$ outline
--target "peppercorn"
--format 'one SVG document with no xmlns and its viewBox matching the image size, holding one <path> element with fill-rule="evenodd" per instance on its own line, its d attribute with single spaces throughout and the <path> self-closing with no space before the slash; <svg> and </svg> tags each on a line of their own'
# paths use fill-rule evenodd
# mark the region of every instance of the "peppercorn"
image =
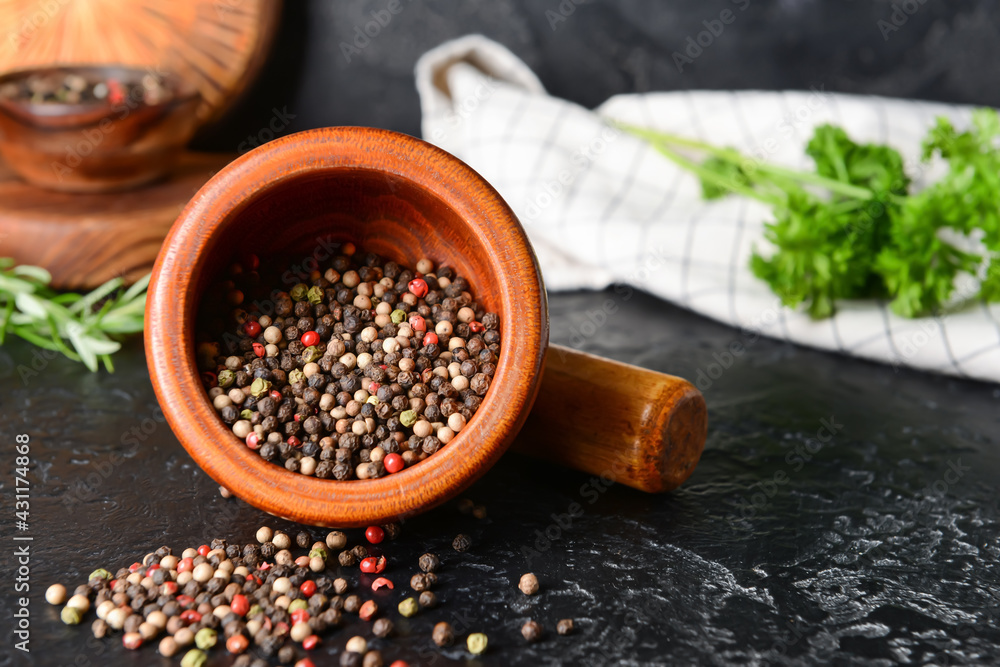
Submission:
<svg viewBox="0 0 1000 667">
<path fill-rule="evenodd" d="M 217 633 L 212 628 L 204 627 L 197 631 L 195 638 L 195 643 L 198 648 L 203 650 L 207 650 L 215 646 L 217 642 Z"/>
<path fill-rule="evenodd" d="M 528 620 L 521 628 L 521 633 L 525 640 L 529 642 L 537 641 L 541 637 L 542 631 L 542 627 L 536 622 L 532 620 Z"/>
<path fill-rule="evenodd" d="M 109 627 L 105 620 L 98 618 L 93 623 L 91 627 L 94 637 L 100 639 L 107 635 L 109 631 Z"/>
<path fill-rule="evenodd" d="M 362 604 L 358 611 L 361 620 L 368 621 L 372 619 L 378 610 L 378 605 L 372 600 L 368 600 Z"/>
<path fill-rule="evenodd" d="M 458 534 L 453 541 L 452 546 L 455 551 L 464 552 L 470 548 L 471 544 L 471 540 L 466 534 Z"/>
<path fill-rule="evenodd" d="M 202 650 L 196 649 L 192 649 L 186 653 L 182 659 L 181 663 L 181 667 L 204 667 L 207 661 L 207 655 Z"/>
<path fill-rule="evenodd" d="M 438 602 L 435 593 L 429 590 L 425 590 L 421 592 L 418 600 L 421 607 L 426 608 L 432 608 L 436 607 Z"/>
<path fill-rule="evenodd" d="M 312 542 L 311 536 L 306 531 L 302 531 L 297 534 L 296 539 L 296 543 L 298 547 L 303 548 L 308 548 Z"/>
<path fill-rule="evenodd" d="M 82 621 L 83 613 L 77 608 L 66 605 L 62 610 L 60 614 L 60 617 L 63 622 L 68 625 L 77 625 Z"/>
<path fill-rule="evenodd" d="M 414 598 L 408 597 L 399 603 L 398 610 L 401 615 L 405 617 L 413 617 L 419 610 L 417 602 Z"/>
<path fill-rule="evenodd" d="M 563 619 L 557 622 L 557 633 L 560 635 L 566 635 L 571 634 L 574 630 L 574 623 L 572 619 Z"/>
<path fill-rule="evenodd" d="M 470 652 L 476 655 L 481 654 L 487 650 L 488 640 L 487 636 L 483 633 L 471 633 L 467 639 L 467 647 Z"/>
<path fill-rule="evenodd" d="M 390 635 L 394 628 L 393 622 L 387 618 L 378 618 L 373 624 L 372 631 L 375 636 L 384 638 Z"/>
<path fill-rule="evenodd" d="M 363 667 L 363 656 L 358 653 L 350 651 L 346 651 L 341 654 L 340 661 L 341 667 Z"/>
<path fill-rule="evenodd" d="M 46 591 L 45 598 L 48 603 L 52 605 L 59 605 L 65 602 L 67 595 L 67 591 L 65 586 L 61 584 L 52 584 Z"/>
<path fill-rule="evenodd" d="M 446 622 L 439 622 L 434 627 L 432 633 L 432 638 L 435 644 L 440 647 L 450 646 L 454 640 L 454 632 L 450 624 Z"/>
<path fill-rule="evenodd" d="M 360 599 L 358 595 L 349 595 L 344 600 L 344 611 L 351 613 L 355 613 L 360 609 L 361 603 Z"/>
<path fill-rule="evenodd" d="M 176 654 L 179 648 L 178 644 L 175 638 L 170 636 L 166 636 L 160 641 L 158 649 L 161 655 L 165 657 L 171 657 Z"/>
<path fill-rule="evenodd" d="M 296 657 L 296 650 L 294 645 L 289 644 L 282 647 L 278 652 L 278 661 L 283 664 L 289 664 L 295 661 Z"/>
<path fill-rule="evenodd" d="M 440 566 L 440 561 L 438 557 L 431 553 L 426 553 L 419 557 L 418 564 L 420 569 L 424 572 L 434 572 Z"/>
<path fill-rule="evenodd" d="M 533 595 L 537 593 L 539 589 L 539 583 L 537 577 L 532 573 L 525 573 L 520 579 L 518 587 L 524 595 Z"/>
<path fill-rule="evenodd" d="M 434 576 L 433 574 L 421 573 L 417 573 L 412 576 L 410 582 L 410 587 L 414 590 L 418 592 L 424 591 L 428 589 L 433 585 L 433 581 L 430 577 Z"/>
<path fill-rule="evenodd" d="M 383 667 L 383 661 L 381 653 L 376 650 L 369 650 L 364 656 L 362 664 L 362 667 Z"/>
</svg>

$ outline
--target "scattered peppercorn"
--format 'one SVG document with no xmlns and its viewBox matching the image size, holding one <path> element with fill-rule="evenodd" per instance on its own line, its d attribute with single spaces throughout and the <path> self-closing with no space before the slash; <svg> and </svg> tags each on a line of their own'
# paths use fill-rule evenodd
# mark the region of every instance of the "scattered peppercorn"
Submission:
<svg viewBox="0 0 1000 667">
<path fill-rule="evenodd" d="M 450 624 L 446 622 L 439 622 L 434 627 L 432 633 L 432 638 L 435 644 L 440 647 L 450 646 L 454 641 L 454 632 Z"/>
<path fill-rule="evenodd" d="M 542 631 L 542 627 L 535 621 L 529 620 L 521 627 L 521 633 L 525 640 L 529 642 L 537 641 L 541 637 Z"/>
<path fill-rule="evenodd" d="M 453 549 L 458 552 L 465 552 L 471 547 L 471 540 L 466 534 L 459 534 L 454 539 L 452 545 Z"/>
<path fill-rule="evenodd" d="M 425 591 L 432 587 L 435 582 L 436 584 L 436 576 L 432 573 L 417 573 L 412 576 L 410 582 L 410 586 L 413 590 L 418 592 Z"/>
<path fill-rule="evenodd" d="M 574 630 L 574 623 L 572 619 L 563 619 L 557 622 L 557 633 L 564 636 L 571 634 Z"/>
<path fill-rule="evenodd" d="M 483 633 L 471 633 L 467 639 L 467 647 L 470 652 L 477 655 L 485 652 L 488 644 L 488 637 Z"/>
<path fill-rule="evenodd" d="M 413 598 L 409 597 L 400 602 L 398 606 L 398 610 L 401 615 L 405 617 L 411 617 L 417 614 L 419 609 L 417 601 Z"/>
<path fill-rule="evenodd" d="M 372 627 L 372 631 L 375 636 L 384 638 L 391 634 L 394 628 L 393 622 L 387 618 L 379 618 L 374 623 Z"/>
<path fill-rule="evenodd" d="M 65 602 L 67 595 L 66 587 L 61 584 L 52 584 L 46 591 L 45 598 L 48 603 L 52 605 L 59 605 Z"/>
<path fill-rule="evenodd" d="M 181 667 L 204 667 L 207 661 L 207 655 L 202 650 L 196 649 L 192 649 L 186 653 L 182 659 L 181 663 Z"/>
<path fill-rule="evenodd" d="M 435 593 L 429 590 L 421 592 L 418 599 L 420 606 L 424 608 L 432 608 L 436 607 L 438 602 Z"/>
<path fill-rule="evenodd" d="M 418 559 L 418 565 L 423 572 L 434 572 L 440 566 L 440 560 L 435 554 L 429 553 L 425 553 Z"/>
<path fill-rule="evenodd" d="M 522 593 L 529 595 L 533 595 L 537 593 L 539 589 L 539 583 L 537 577 L 532 573 L 527 573 L 521 576 L 518 586 Z"/>
<path fill-rule="evenodd" d="M 78 608 L 69 606 L 67 605 L 61 610 L 60 617 L 63 622 L 68 625 L 77 625 L 82 621 L 83 613 Z"/>
</svg>

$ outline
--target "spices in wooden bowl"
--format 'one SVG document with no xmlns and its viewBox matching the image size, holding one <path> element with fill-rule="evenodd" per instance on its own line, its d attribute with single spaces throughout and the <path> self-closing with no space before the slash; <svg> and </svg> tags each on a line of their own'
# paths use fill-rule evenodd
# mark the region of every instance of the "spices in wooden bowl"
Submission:
<svg viewBox="0 0 1000 667">
<path fill-rule="evenodd" d="M 448 266 L 436 267 L 430 259 L 420 259 L 413 270 L 347 243 L 335 244 L 336 256 L 286 291 L 271 289 L 291 273 L 290 263 L 261 267 L 256 255 L 230 266 L 227 278 L 214 284 L 203 299 L 199 323 L 198 361 L 209 399 L 233 434 L 264 459 L 297 473 L 332 480 L 373 479 L 402 471 L 436 453 L 466 427 L 482 403 L 496 370 L 501 348 L 500 317 L 475 301 L 468 281 Z"/>
<path fill-rule="evenodd" d="M 109 66 L 64 66 L 15 71 L 0 76 L 0 154 L 13 170 L 32 184 L 51 189 L 74 192 L 103 192 L 133 188 L 160 178 L 169 171 L 198 126 L 197 109 L 200 97 L 192 86 L 174 75 L 136 68 Z"/>
</svg>

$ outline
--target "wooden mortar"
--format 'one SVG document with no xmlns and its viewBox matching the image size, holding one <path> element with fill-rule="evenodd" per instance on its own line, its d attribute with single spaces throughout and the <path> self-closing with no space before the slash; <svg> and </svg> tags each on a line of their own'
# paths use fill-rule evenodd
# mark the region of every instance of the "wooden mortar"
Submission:
<svg viewBox="0 0 1000 667">
<path fill-rule="evenodd" d="M 423 141 L 398 133 L 368 128 L 325 128 L 291 135 L 269 143 L 235 160 L 209 181 L 189 203 L 170 232 L 157 259 L 147 301 L 145 343 L 153 386 L 170 426 L 192 457 L 213 479 L 250 504 L 278 516 L 313 525 L 348 527 L 391 522 L 437 506 L 459 493 L 489 469 L 518 437 L 519 450 L 650 492 L 669 491 L 690 476 L 705 444 L 707 417 L 703 396 L 687 381 L 548 344 L 547 302 L 537 262 L 521 224 L 500 196 L 481 176 L 455 157 Z M 375 480 L 332 481 L 303 476 L 266 461 L 245 446 L 219 418 L 203 388 L 195 360 L 195 320 L 200 294 L 236 259 L 253 252 L 265 263 L 269 255 L 301 255 L 307 268 L 315 258 L 322 267 L 330 243 L 350 240 L 360 248 L 411 266 L 422 256 L 453 267 L 470 281 L 476 300 L 501 316 L 502 348 L 493 383 L 476 415 L 448 445 L 421 463 Z"/>
</svg>

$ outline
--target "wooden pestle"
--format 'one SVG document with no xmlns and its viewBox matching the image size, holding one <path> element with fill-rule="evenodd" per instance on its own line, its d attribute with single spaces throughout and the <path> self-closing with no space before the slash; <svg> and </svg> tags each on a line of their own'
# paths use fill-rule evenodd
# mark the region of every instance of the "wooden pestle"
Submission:
<svg viewBox="0 0 1000 667">
<path fill-rule="evenodd" d="M 705 444 L 707 429 L 707 408 L 701 393 L 689 382 L 681 378 L 614 361 L 555 345 L 549 345 L 540 390 L 532 411 L 514 443 L 512 450 L 564 465 L 644 491 L 654 493 L 672 490 L 686 480 L 694 470 Z"/>
</svg>

